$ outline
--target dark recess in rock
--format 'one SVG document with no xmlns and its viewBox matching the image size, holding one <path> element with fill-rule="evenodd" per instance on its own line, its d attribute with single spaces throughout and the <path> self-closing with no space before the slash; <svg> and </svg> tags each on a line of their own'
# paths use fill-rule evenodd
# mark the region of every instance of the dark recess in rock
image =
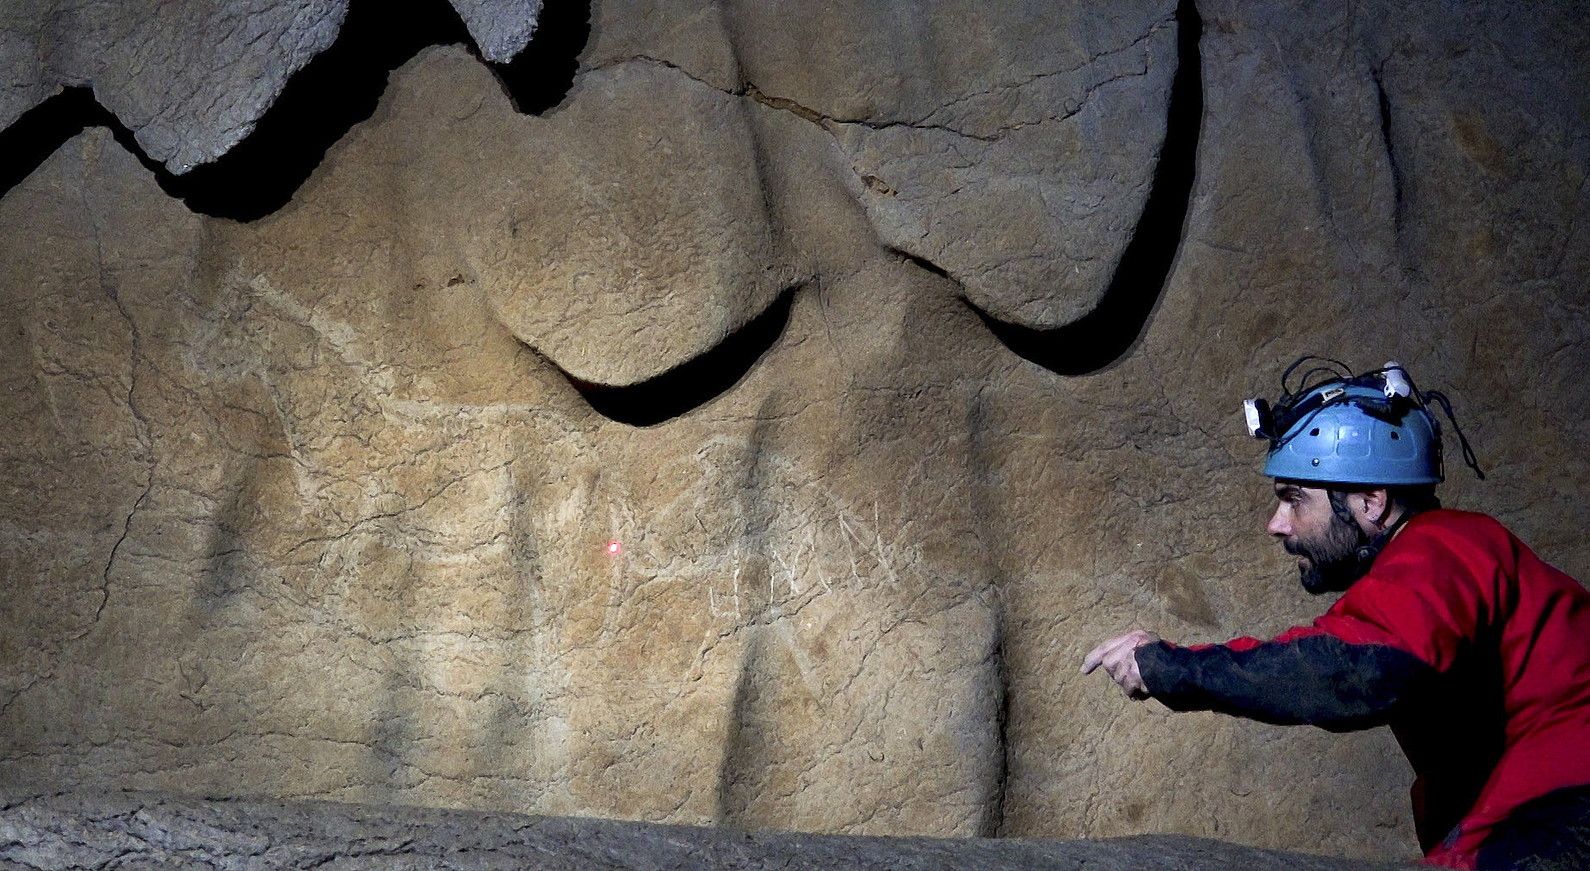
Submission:
<svg viewBox="0 0 1590 871">
<path fill-rule="evenodd" d="M 765 775 L 768 761 L 757 750 L 764 749 L 757 733 L 755 702 L 760 693 L 756 683 L 755 665 L 764 655 L 763 635 L 758 631 L 748 634 L 746 651 L 735 684 L 729 707 L 730 714 L 724 741 L 725 748 L 719 767 L 716 787 L 717 801 L 715 825 L 731 828 L 742 828 L 752 826 L 749 806 L 758 788 L 757 775 Z"/>
<path fill-rule="evenodd" d="M 199 213 L 245 221 L 261 218 L 285 205 L 323 159 L 328 149 L 356 124 L 370 117 L 387 85 L 388 74 L 427 45 L 470 41 L 462 21 L 447 3 L 420 0 L 390 4 L 351 2 L 348 15 L 334 44 L 295 74 L 249 136 L 213 163 L 202 165 L 181 177 L 159 172 L 161 188 Z"/>
<path fill-rule="evenodd" d="M 996 722 L 1000 759 L 993 797 L 979 835 L 985 837 L 999 837 L 1004 834 L 1006 805 L 1008 798 L 1011 770 L 1011 753 L 1010 734 L 1012 682 L 1009 665 L 1008 616 L 1002 599 L 995 599 L 995 623 L 997 634 L 992 653 L 995 659 L 998 699 L 998 718 Z"/>
<path fill-rule="evenodd" d="M 72 88 L 42 103 L 0 134 L 0 153 L 8 157 L 0 167 L 0 197 L 25 178 L 66 141 L 90 126 L 103 126 L 155 176 L 162 189 L 198 213 L 246 222 L 266 216 L 286 204 L 322 161 L 328 149 L 355 125 L 371 117 L 386 87 L 390 73 L 428 45 L 465 44 L 479 57 L 462 20 L 451 6 L 440 0 L 406 0 L 392 4 L 353 0 L 337 40 L 295 74 L 252 132 L 224 156 L 180 176 L 145 155 L 128 128 L 95 101 L 89 88 Z M 531 44 L 511 64 L 491 64 L 515 106 L 537 114 L 559 103 L 568 92 L 589 31 L 589 1 L 569 4 L 550 4 Z"/>
<path fill-rule="evenodd" d="M 86 86 L 65 89 L 24 113 L 11 126 L 0 131 L 0 154 L 5 156 L 0 163 L 0 197 L 4 197 L 12 188 L 26 178 L 66 142 L 89 126 L 103 126 L 116 131 L 119 139 L 126 133 L 112 113 L 100 106 Z"/>
<path fill-rule="evenodd" d="M 614 386 L 591 383 L 559 369 L 595 410 L 609 419 L 639 427 L 648 427 L 676 418 L 697 408 L 727 391 L 742 379 L 784 332 L 799 285 L 786 290 L 764 311 L 730 334 L 715 347 L 665 372 L 633 385 Z"/>
<path fill-rule="evenodd" d="M 526 114 L 541 115 L 561 104 L 570 91 L 579 68 L 579 57 L 588 42 L 591 30 L 591 0 L 552 1 L 545 4 L 531 42 L 510 63 L 490 65 L 517 110 Z"/>
<path fill-rule="evenodd" d="M 372 114 L 386 86 L 388 74 L 426 45 L 469 41 L 466 29 L 451 7 L 441 2 L 409 2 L 386 6 L 366 1 L 353 3 L 336 41 L 291 78 L 279 97 L 248 136 L 224 156 L 180 176 L 145 155 L 128 128 L 95 101 L 89 88 L 71 88 L 28 113 L 0 136 L 7 145 L 0 153 L 24 156 L 20 164 L 8 159 L 0 179 L 0 196 L 22 180 L 65 141 L 90 126 L 103 126 L 155 176 L 162 189 L 198 213 L 242 221 L 256 220 L 284 206 L 322 160 L 332 144 Z"/>
<path fill-rule="evenodd" d="M 1177 11 L 1178 68 L 1172 83 L 1165 136 L 1148 197 L 1133 235 L 1097 308 L 1077 320 L 1057 328 L 1039 329 L 1002 321 L 966 301 L 996 337 L 1017 355 L 1062 375 L 1073 376 L 1098 372 L 1121 358 L 1137 341 L 1149 321 L 1177 256 L 1192 195 L 1203 106 L 1200 43 L 1203 25 L 1193 0 L 1180 0 Z M 940 268 L 924 266 L 942 274 Z"/>
<path fill-rule="evenodd" d="M 917 266 L 935 275 L 954 280 L 947 270 L 935 263 L 923 257 L 908 252 L 902 249 L 891 247 L 889 250 Z"/>
<path fill-rule="evenodd" d="M 1393 198 L 1397 228 L 1400 232 L 1403 194 L 1403 186 L 1402 175 L 1394 147 L 1390 99 L 1383 82 L 1383 67 L 1377 67 L 1372 70 L 1372 80 L 1376 90 L 1382 143 L 1386 155 L 1393 186 Z"/>
</svg>

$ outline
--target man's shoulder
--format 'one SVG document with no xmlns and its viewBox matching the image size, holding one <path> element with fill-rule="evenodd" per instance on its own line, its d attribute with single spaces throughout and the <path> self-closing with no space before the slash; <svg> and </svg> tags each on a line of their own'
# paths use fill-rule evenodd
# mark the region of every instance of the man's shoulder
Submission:
<svg viewBox="0 0 1590 871">
<path fill-rule="evenodd" d="M 1434 509 L 1415 516 L 1382 552 L 1366 574 L 1337 601 L 1326 615 L 1353 617 L 1379 625 L 1395 625 L 1415 634 L 1435 623 L 1450 627 L 1467 626 L 1479 611 L 1478 604 L 1490 596 L 1488 581 L 1513 574 L 1508 567 L 1514 562 L 1512 536 L 1500 522 L 1485 514 L 1447 509 Z"/>
<path fill-rule="evenodd" d="M 1520 540 L 1499 521 L 1483 513 L 1446 509 L 1434 509 L 1415 516 L 1386 548 L 1371 574 L 1449 582 L 1458 576 L 1489 575 L 1498 568 L 1510 574 L 1525 548 Z"/>
<path fill-rule="evenodd" d="M 1446 541 L 1455 540 L 1479 542 L 1483 541 L 1502 542 L 1512 540 L 1514 536 L 1499 520 L 1482 513 L 1442 508 L 1420 513 L 1408 521 L 1403 535 L 1398 535 L 1399 539 Z"/>
</svg>

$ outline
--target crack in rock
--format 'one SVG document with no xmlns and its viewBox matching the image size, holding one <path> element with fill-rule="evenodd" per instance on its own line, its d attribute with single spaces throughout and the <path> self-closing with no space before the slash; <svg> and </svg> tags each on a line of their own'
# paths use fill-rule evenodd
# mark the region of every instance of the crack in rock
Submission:
<svg viewBox="0 0 1590 871">
<path fill-rule="evenodd" d="M 134 419 L 140 445 L 148 458 L 143 489 L 124 518 L 122 529 L 107 558 L 101 577 L 100 600 L 89 624 L 68 640 L 76 641 L 85 637 L 99 624 L 110 597 L 111 578 L 118 554 L 129 535 L 134 517 L 150 496 L 154 488 L 158 457 L 154 447 L 150 421 L 140 408 L 137 399 L 138 377 L 142 359 L 142 338 L 138 325 L 106 272 L 106 256 L 98 213 L 88 201 L 86 188 L 79 189 L 79 200 L 92 234 L 99 286 L 102 293 L 116 309 L 128 327 L 129 343 L 128 384 L 125 402 Z"/>
</svg>

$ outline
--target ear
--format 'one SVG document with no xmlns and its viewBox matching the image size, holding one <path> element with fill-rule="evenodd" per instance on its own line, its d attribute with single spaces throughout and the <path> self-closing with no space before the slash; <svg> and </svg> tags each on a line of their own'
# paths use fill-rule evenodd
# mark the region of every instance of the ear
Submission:
<svg viewBox="0 0 1590 871">
<path fill-rule="evenodd" d="M 1387 516 L 1390 512 L 1392 505 L 1388 490 L 1383 487 L 1354 493 L 1350 496 L 1349 501 L 1361 525 L 1368 525 L 1373 532 L 1384 528 Z"/>
</svg>

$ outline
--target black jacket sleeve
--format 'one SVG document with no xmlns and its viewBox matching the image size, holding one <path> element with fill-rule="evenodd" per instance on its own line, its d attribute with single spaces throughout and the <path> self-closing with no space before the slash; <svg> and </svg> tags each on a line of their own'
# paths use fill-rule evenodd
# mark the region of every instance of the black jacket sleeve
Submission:
<svg viewBox="0 0 1590 871">
<path fill-rule="evenodd" d="M 1281 725 L 1310 724 L 1336 732 L 1368 728 L 1388 723 L 1400 705 L 1436 672 L 1413 655 L 1388 645 L 1352 644 L 1326 633 L 1284 641 L 1267 642 L 1242 650 L 1220 645 L 1190 649 L 1162 642 L 1137 648 L 1137 664 L 1150 694 L 1174 711 L 1209 710 Z"/>
</svg>

